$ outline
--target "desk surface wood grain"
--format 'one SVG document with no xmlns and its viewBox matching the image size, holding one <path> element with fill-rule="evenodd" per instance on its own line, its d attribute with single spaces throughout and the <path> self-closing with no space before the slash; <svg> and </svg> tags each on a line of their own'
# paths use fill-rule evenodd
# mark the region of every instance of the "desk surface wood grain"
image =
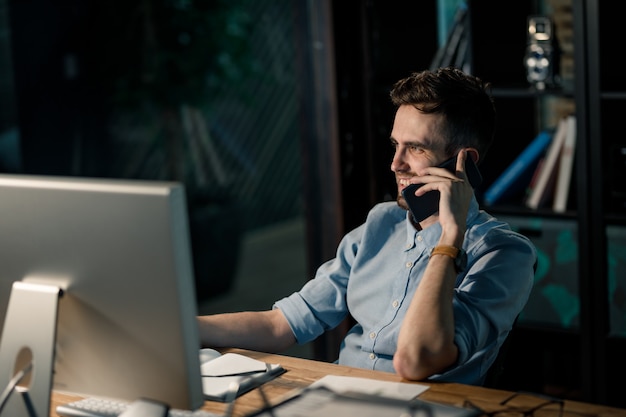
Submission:
<svg viewBox="0 0 626 417">
<path fill-rule="evenodd" d="M 226 349 L 222 352 L 230 351 L 240 353 L 270 363 L 279 363 L 288 371 L 263 386 L 263 391 L 271 403 L 277 403 L 294 389 L 302 389 L 326 375 L 338 375 L 359 377 L 398 382 L 407 382 L 395 374 L 349 367 L 311 360 L 237 349 Z M 454 383 L 417 382 L 431 387 L 418 398 L 425 400 L 460 406 L 468 400 L 485 410 L 500 410 L 499 402 L 510 396 L 512 392 Z M 606 406 L 566 400 L 563 416 L 594 417 L 626 417 L 626 410 Z M 233 415 L 237 417 L 245 416 L 264 406 L 263 399 L 258 390 L 253 390 L 239 397 L 235 403 Z M 52 397 L 50 417 L 58 417 L 55 410 L 57 405 L 77 400 L 79 397 L 53 391 Z M 219 414 L 226 412 L 227 404 L 207 400 L 203 408 Z M 535 417 L 543 417 L 558 416 L 558 404 L 552 404 L 539 412 L 535 413 Z M 536 402 L 531 398 L 523 397 L 515 405 L 521 407 L 532 407 Z M 504 413 L 497 416 L 505 417 Z"/>
</svg>

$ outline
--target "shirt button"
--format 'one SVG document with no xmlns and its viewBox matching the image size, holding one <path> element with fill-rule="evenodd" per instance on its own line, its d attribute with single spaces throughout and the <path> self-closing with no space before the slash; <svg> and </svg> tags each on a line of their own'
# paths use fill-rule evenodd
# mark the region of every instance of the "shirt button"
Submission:
<svg viewBox="0 0 626 417">
<path fill-rule="evenodd" d="M 417 239 L 420 243 L 423 239 L 421 235 L 420 234 L 417 238 Z"/>
<path fill-rule="evenodd" d="M 397 300 L 394 300 L 392 304 L 393 307 L 396 308 L 398 307 L 399 303 Z"/>
<path fill-rule="evenodd" d="M 371 332 L 369 335 L 370 339 L 374 339 L 376 337 L 376 333 L 375 332 Z"/>
<path fill-rule="evenodd" d="M 377 357 L 376 356 L 374 353 L 370 353 L 369 356 L 370 359 L 373 360 Z"/>
<path fill-rule="evenodd" d="M 413 242 L 409 242 L 408 244 L 407 242 L 406 248 L 409 249 L 411 248 L 413 244 L 411 243 Z"/>
<path fill-rule="evenodd" d="M 407 262 L 406 264 L 406 268 L 411 268 L 412 264 L 412 262 Z"/>
</svg>

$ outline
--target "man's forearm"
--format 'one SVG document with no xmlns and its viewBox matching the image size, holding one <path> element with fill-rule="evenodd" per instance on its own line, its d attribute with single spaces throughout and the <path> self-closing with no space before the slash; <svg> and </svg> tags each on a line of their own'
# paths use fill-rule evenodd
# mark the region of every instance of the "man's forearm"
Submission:
<svg viewBox="0 0 626 417">
<path fill-rule="evenodd" d="M 295 339 L 282 313 L 278 309 L 268 311 L 227 313 L 203 316 L 198 317 L 200 340 L 202 347 L 235 347 L 270 352 L 279 352 L 286 349 L 295 343 Z"/>
<path fill-rule="evenodd" d="M 458 354 L 457 348 L 454 342 L 454 321 L 452 305 L 452 297 L 456 275 L 453 263 L 444 256 L 434 256 L 431 260 L 414 295 L 404 320 L 399 334 L 397 351 L 394 356 L 394 367 L 399 374 L 407 379 L 418 380 L 426 378 L 444 370 L 455 362 Z"/>
</svg>

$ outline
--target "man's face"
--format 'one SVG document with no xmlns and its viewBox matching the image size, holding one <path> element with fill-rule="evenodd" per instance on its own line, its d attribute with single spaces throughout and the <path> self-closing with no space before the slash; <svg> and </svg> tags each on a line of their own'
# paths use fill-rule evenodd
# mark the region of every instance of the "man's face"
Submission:
<svg viewBox="0 0 626 417">
<path fill-rule="evenodd" d="M 401 193 L 402 189 L 408 185 L 411 177 L 415 176 L 417 171 L 424 167 L 438 165 L 446 159 L 445 150 L 446 141 L 440 134 L 440 126 L 443 121 L 443 116 L 436 114 L 426 114 L 409 105 L 402 105 L 397 109 L 391 134 L 391 143 L 395 150 L 391 165 L 391 169 L 395 174 L 398 195 L 397 200 L 399 206 L 408 210 L 408 206 Z"/>
</svg>

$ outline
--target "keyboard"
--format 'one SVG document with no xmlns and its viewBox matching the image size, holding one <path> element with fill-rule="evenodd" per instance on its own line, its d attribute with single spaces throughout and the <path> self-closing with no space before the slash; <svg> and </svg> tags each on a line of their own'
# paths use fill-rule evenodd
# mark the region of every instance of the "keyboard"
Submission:
<svg viewBox="0 0 626 417">
<path fill-rule="evenodd" d="M 56 411 L 59 416 L 68 417 L 117 417 L 125 411 L 132 403 L 121 400 L 97 398 L 98 397 L 88 397 L 83 399 L 57 406 Z M 177 409 L 169 409 L 169 417 L 223 417 L 222 415 L 203 410 L 197 410 L 193 411 Z"/>
</svg>

